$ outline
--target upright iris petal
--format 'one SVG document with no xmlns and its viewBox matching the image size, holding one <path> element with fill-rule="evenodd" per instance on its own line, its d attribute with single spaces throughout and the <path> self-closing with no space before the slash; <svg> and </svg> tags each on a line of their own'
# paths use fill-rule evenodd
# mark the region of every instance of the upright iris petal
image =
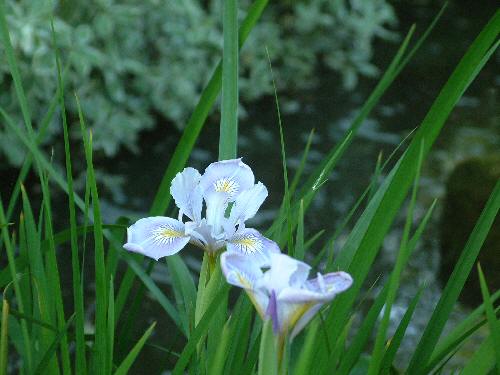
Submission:
<svg viewBox="0 0 500 375">
<path fill-rule="evenodd" d="M 179 208 L 179 220 L 181 220 L 183 215 L 185 215 L 193 221 L 198 222 L 201 220 L 201 215 L 203 200 L 202 192 L 199 186 L 201 175 L 195 168 L 185 168 L 182 173 L 178 173 L 172 181 L 170 191 L 173 198 L 176 204 Z"/>
<path fill-rule="evenodd" d="M 254 216 L 267 196 L 267 190 L 261 182 L 256 184 L 252 170 L 239 159 L 233 159 L 210 163 L 202 176 L 195 168 L 186 168 L 172 179 L 170 191 L 179 210 L 178 220 L 165 217 L 157 217 L 141 219 L 128 228 L 128 238 L 124 248 L 156 259 L 176 253 L 189 243 L 213 253 L 225 247 L 230 251 L 246 254 L 255 254 L 254 258 L 262 257 L 262 252 L 270 251 L 279 252 L 276 244 L 262 236 L 258 231 L 245 227 L 245 221 Z M 202 218 L 203 202 L 206 206 L 206 215 Z M 230 206 L 231 210 L 227 218 L 226 213 Z M 182 222 L 187 217 L 188 221 Z"/>
<path fill-rule="evenodd" d="M 272 252 L 267 252 L 267 261 L 250 263 L 245 261 L 245 256 L 239 253 L 227 252 L 221 256 L 221 267 L 228 282 L 233 285 L 244 288 L 262 318 L 266 316 L 265 312 L 272 315 L 273 325 L 277 325 L 278 334 L 283 335 L 289 332 L 292 339 L 307 324 L 325 303 L 330 301 L 339 293 L 344 291 L 352 285 L 352 278 L 346 272 L 338 272 L 322 275 L 318 273 L 316 278 L 308 280 L 310 266 L 284 254 Z"/>
</svg>

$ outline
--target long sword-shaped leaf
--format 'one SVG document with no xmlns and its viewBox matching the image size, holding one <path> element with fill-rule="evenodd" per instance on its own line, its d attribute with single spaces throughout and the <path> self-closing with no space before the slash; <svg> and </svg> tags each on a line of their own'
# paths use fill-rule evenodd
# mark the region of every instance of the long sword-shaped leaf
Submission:
<svg viewBox="0 0 500 375">
<path fill-rule="evenodd" d="M 494 346 L 494 350 L 496 358 L 496 370 L 499 375 L 500 373 L 500 324 L 496 316 L 491 298 L 485 278 L 482 270 L 480 265 L 478 263 L 478 271 L 480 282 L 481 290 L 483 298 L 487 319 L 489 324 L 490 334 L 492 338 L 494 343 L 498 344 Z"/>
<path fill-rule="evenodd" d="M 100 211 L 99 197 L 98 193 L 93 164 L 92 147 L 92 132 L 87 133 L 85 122 L 78 98 L 76 98 L 82 136 L 84 141 L 85 153 L 87 168 L 87 180 L 89 180 L 92 199 L 94 226 L 94 257 L 95 279 L 96 306 L 95 323 L 95 343 L 93 361 L 92 360 L 94 374 L 106 368 L 107 360 L 106 356 L 107 352 L 107 301 L 108 303 L 104 250 L 104 246 L 102 222 Z"/>
<path fill-rule="evenodd" d="M 475 262 L 480 251 L 482 245 L 500 208 L 500 179 L 496 185 L 484 209 L 471 234 L 447 284 L 418 345 L 414 353 L 407 370 L 409 374 L 422 374 L 426 365 L 429 360 L 456 301 Z M 499 13 L 499 26 L 500 29 L 500 10 Z"/>
<path fill-rule="evenodd" d="M 140 339 L 132 349 L 120 365 L 114 373 L 114 375 L 126 375 L 142 348 L 153 331 L 156 324 L 155 321 L 146 331 Z"/>
<path fill-rule="evenodd" d="M 69 210 L 70 232 L 71 255 L 72 275 L 73 298 L 75 309 L 76 354 L 75 371 L 79 374 L 86 375 L 86 365 L 84 331 L 84 304 L 82 283 L 80 277 L 80 269 L 78 248 L 77 241 L 77 228 L 73 180 L 72 166 L 66 110 L 64 92 L 64 83 L 61 70 L 61 66 L 54 26 L 53 22 L 51 22 L 52 39 L 57 69 L 58 89 L 59 96 L 58 96 L 62 119 L 66 170 L 66 177 L 68 189 L 68 202 Z"/>
</svg>

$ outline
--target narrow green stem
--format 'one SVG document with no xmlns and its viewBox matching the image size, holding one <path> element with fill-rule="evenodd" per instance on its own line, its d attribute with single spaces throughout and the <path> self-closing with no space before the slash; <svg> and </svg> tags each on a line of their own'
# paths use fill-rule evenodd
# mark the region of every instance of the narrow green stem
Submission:
<svg viewBox="0 0 500 375">
<path fill-rule="evenodd" d="M 237 153 L 238 123 L 238 41 L 237 0 L 224 0 L 223 19 L 223 32 L 224 36 L 223 51 L 222 76 L 222 92 L 221 115 L 219 150 L 219 160 L 231 159 L 236 157 Z"/>
</svg>

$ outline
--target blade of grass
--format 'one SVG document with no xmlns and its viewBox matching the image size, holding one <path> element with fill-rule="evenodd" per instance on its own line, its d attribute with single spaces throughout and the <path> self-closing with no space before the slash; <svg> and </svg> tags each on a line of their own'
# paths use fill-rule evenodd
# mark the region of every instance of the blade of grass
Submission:
<svg viewBox="0 0 500 375">
<path fill-rule="evenodd" d="M 388 292 L 388 284 L 386 284 L 382 290 L 381 290 L 364 318 L 360 328 L 354 337 L 349 347 L 344 355 L 342 356 L 338 371 L 338 374 L 349 374 L 352 368 L 359 359 L 364 347 L 373 333 L 373 328 L 382 309 Z"/>
<path fill-rule="evenodd" d="M 184 335 L 188 334 L 184 331 L 185 327 L 181 323 L 178 311 L 176 309 L 170 301 L 147 273 L 143 270 L 142 266 L 135 261 L 129 254 L 122 255 L 129 267 L 133 269 L 135 273 L 141 280 L 146 287 L 155 298 L 175 324 L 183 333 Z"/>
<path fill-rule="evenodd" d="M 7 375 L 8 353 L 8 327 L 9 309 L 9 305 L 7 300 L 4 297 L 2 300 L 2 312 L 0 340 L 0 375 Z"/>
<path fill-rule="evenodd" d="M 448 281 L 440 299 L 425 329 L 422 337 L 413 355 L 408 368 L 408 374 L 421 374 L 429 360 L 455 303 L 476 260 L 482 245 L 495 218 L 500 208 L 500 179 L 496 185 L 481 215 L 476 224 L 454 269 Z M 498 26 L 500 29 L 500 10 L 498 13 Z"/>
<path fill-rule="evenodd" d="M 156 324 L 155 321 L 146 331 L 129 353 L 124 360 L 117 369 L 113 375 L 126 375 L 136 358 L 139 353 L 147 340 L 153 331 Z"/>
<path fill-rule="evenodd" d="M 500 12 L 498 12 L 486 26 L 473 43 L 443 88 L 428 113 L 407 150 L 374 197 L 380 192 L 382 196 L 380 202 L 369 206 L 366 212 L 372 212 L 373 216 L 366 230 L 358 233 L 356 237 L 350 236 L 345 246 L 351 246 L 354 242 L 359 243 L 353 260 L 348 270 L 353 277 L 354 283 L 350 290 L 342 294 L 334 302 L 334 307 L 331 311 L 328 321 L 329 328 L 334 332 L 333 336 L 337 337 L 345 322 L 348 313 L 358 293 L 382 242 L 409 188 L 416 171 L 416 162 L 422 140 L 425 139 L 424 156 L 428 153 L 450 112 L 474 76 L 478 73 L 477 66 L 483 63 L 483 58 L 495 41 L 498 34 Z M 328 367 L 328 361 L 323 361 L 322 366 Z M 325 354 L 322 350 L 319 355 Z"/>
<path fill-rule="evenodd" d="M 10 220 L 13 214 L 19 195 L 21 186 L 25 179 L 28 173 L 31 168 L 33 160 L 33 155 L 28 154 L 25 159 L 21 168 L 13 190 L 11 194 L 7 208 L 6 215 L 7 220 Z M 51 121 L 57 107 L 59 98 L 59 94 L 58 91 L 52 100 L 47 111 L 47 112 L 41 122 L 39 131 L 36 140 L 37 144 L 40 144 L 44 138 L 47 128 Z"/>
<path fill-rule="evenodd" d="M 232 318 L 234 323 L 231 329 L 231 334 L 232 340 L 228 355 L 225 375 L 230 375 L 236 373 L 242 369 L 245 361 L 245 357 L 249 344 L 250 333 L 253 310 L 253 307 L 245 295 L 242 292 L 232 313 Z"/>
<path fill-rule="evenodd" d="M 270 55 L 268 50 L 266 46 L 266 51 L 273 88 L 275 103 L 277 112 L 279 129 L 280 137 L 281 153 L 283 173 L 284 187 L 284 196 L 282 204 L 282 207 L 284 207 L 284 214 L 286 218 L 290 220 L 290 212 L 291 196 L 290 196 L 286 157 L 285 146 L 282 121 L 278 98 L 276 85 L 274 77 Z M 287 220 L 287 228 L 286 235 L 288 247 L 288 251 L 291 255 L 293 250 L 293 245 L 292 230 L 293 232 L 291 221 Z"/>
<path fill-rule="evenodd" d="M 482 318 L 485 310 L 484 304 L 477 308 L 465 319 L 452 329 L 452 331 L 443 339 L 438 343 L 425 370 L 429 373 L 448 355 L 453 352 L 456 348 L 468 338 L 482 326 L 486 323 L 486 319 Z M 492 297 L 492 302 L 497 301 L 500 296 L 500 291 L 497 291 Z M 496 309 L 496 313 L 500 312 L 500 307 Z"/>
<path fill-rule="evenodd" d="M 63 329 L 59 331 L 50 347 L 48 349 L 42 358 L 34 372 L 35 375 L 42 375 L 47 373 L 46 369 L 52 359 L 56 355 L 57 347 L 61 344 L 61 340 L 67 336 L 67 331 L 74 320 L 75 316 L 74 313 L 68 320 L 63 327 Z"/>
<path fill-rule="evenodd" d="M 303 346 L 302 346 L 293 374 L 298 375 L 306 375 L 310 374 L 310 370 L 313 365 L 313 354 L 316 349 L 318 339 L 319 319 L 315 319 L 309 323 Z"/>
<path fill-rule="evenodd" d="M 278 365 L 276 345 L 277 345 L 273 330 L 272 319 L 267 319 L 264 323 L 262 330 L 261 340 L 259 353 L 258 370 L 258 375 L 278 375 Z"/>
<path fill-rule="evenodd" d="M 223 0 L 223 47 L 222 70 L 222 89 L 221 112 L 220 134 L 219 145 L 219 160 L 223 160 L 236 158 L 237 154 L 238 124 L 238 21 L 237 17 L 238 9 L 238 0 Z"/>
<path fill-rule="evenodd" d="M 220 61 L 206 87 L 202 93 L 200 99 L 191 116 L 188 122 L 181 138 L 167 167 L 149 212 L 151 216 L 164 214 L 167 209 L 171 199 L 169 192 L 171 181 L 175 177 L 176 173 L 182 170 L 186 163 L 208 115 L 221 89 L 222 75 L 222 64 Z M 269 0 L 255 0 L 249 9 L 246 17 L 242 23 L 239 32 L 239 47 L 241 48 L 246 40 L 250 32 L 258 21 Z"/>
<path fill-rule="evenodd" d="M 87 168 L 87 178 L 90 184 L 93 211 L 94 227 L 94 256 L 95 278 L 96 302 L 95 331 L 95 344 L 93 362 L 94 373 L 98 373 L 102 369 L 106 368 L 108 362 L 106 358 L 107 338 L 107 289 L 104 250 L 102 220 L 100 212 L 99 197 L 96 183 L 92 157 L 92 132 L 87 133 L 84 119 L 78 97 L 76 97 L 78 111 L 82 136 L 84 143 Z"/>
<path fill-rule="evenodd" d="M 301 160 L 292 180 L 289 191 L 291 197 L 294 195 L 303 173 L 308 157 L 313 138 L 314 138 L 315 129 L 313 127 L 310 132 L 302 155 Z"/>
<path fill-rule="evenodd" d="M 499 375 L 500 373 L 500 326 L 496 316 L 491 298 L 485 278 L 482 270 L 480 264 L 477 265 L 480 282 L 481 291 L 484 303 L 485 309 L 490 331 L 490 337 L 492 337 L 493 341 L 497 345 L 494 345 L 494 350 L 496 358 L 496 370 Z"/>
<path fill-rule="evenodd" d="M 495 351 L 494 347 L 498 346 L 498 342 L 495 342 L 493 337 L 491 336 L 481 343 L 481 344 L 477 350 L 474 354 L 468 361 L 466 365 L 463 369 L 460 374 L 465 375 L 490 374 L 493 369 L 495 365 Z"/>
<path fill-rule="evenodd" d="M 30 113 L 25 93 L 23 87 L 21 77 L 19 72 L 18 63 L 15 56 L 11 41 L 7 23 L 4 0 L 0 0 L 0 31 L 7 60 L 11 74 L 21 110 L 23 116 L 24 122 L 29 134 L 33 134 L 33 130 Z"/>
<path fill-rule="evenodd" d="M 300 260 L 304 259 L 305 252 L 304 239 L 304 213 L 303 200 L 300 201 L 298 223 L 296 233 L 296 240 L 294 250 L 294 257 Z"/>
<path fill-rule="evenodd" d="M 391 339 L 382 359 L 380 366 L 380 374 L 390 374 L 390 370 L 395 357 L 398 350 L 404 337 L 406 331 L 415 311 L 417 305 L 420 299 L 424 286 L 421 286 L 417 293 L 411 301 L 392 338 Z"/>
<path fill-rule="evenodd" d="M 22 206 L 24 219 L 24 225 L 20 228 L 21 232 L 24 230 L 27 250 L 27 270 L 18 269 L 18 272 L 30 272 L 32 283 L 32 294 L 35 299 L 33 302 L 34 308 L 33 315 L 43 321 L 55 326 L 57 325 L 56 317 L 54 313 L 54 309 L 55 303 L 54 299 L 55 295 L 49 292 L 50 291 L 44 258 L 49 249 L 49 239 L 45 240 L 46 244 L 45 248 L 42 252 L 41 243 L 42 229 L 41 227 L 44 209 L 42 204 L 40 211 L 39 229 L 37 226 L 34 217 L 32 208 L 26 191 L 23 185 L 21 185 Z M 34 363 L 38 363 L 40 355 L 46 351 L 50 346 L 54 339 L 55 333 L 36 328 L 31 331 L 32 337 L 36 337 L 39 341 L 40 345 L 34 349 Z M 54 373 L 58 371 L 58 367 L 55 357 L 49 365 L 48 373 Z"/>
<path fill-rule="evenodd" d="M 62 289 L 56 254 L 56 248 L 53 236 L 51 200 L 51 195 L 48 178 L 44 171 L 39 175 L 41 183 L 43 202 L 42 202 L 44 218 L 45 235 L 49 244 L 45 259 L 46 266 L 47 278 L 49 291 L 53 295 L 53 299 L 55 310 L 55 316 L 57 320 L 57 326 L 60 331 L 63 331 L 66 324 L 62 294 Z M 63 374 L 70 375 L 71 371 L 69 349 L 66 335 L 63 335 L 59 341 L 61 348 L 61 359 Z"/>
<path fill-rule="evenodd" d="M 115 315 L 114 308 L 114 292 L 113 277 L 110 277 L 109 289 L 108 298 L 108 306 L 107 319 L 108 317 L 107 326 L 108 330 L 107 337 L 108 342 L 107 345 L 107 364 L 105 372 L 107 374 L 112 374 L 113 364 L 114 343 L 115 337 L 115 323 L 114 319 Z"/>
<path fill-rule="evenodd" d="M 446 3 L 430 25 L 419 39 L 416 44 L 403 59 L 403 57 L 415 28 L 416 27 L 412 26 L 392 61 L 372 93 L 362 107 L 350 127 L 346 132 L 343 138 L 329 153 L 323 162 L 317 168 L 299 192 L 298 199 L 303 198 L 309 195 L 311 199 L 306 200 L 306 211 L 310 201 L 314 195 L 310 191 L 319 186 L 316 182 L 323 176 L 328 176 L 331 171 L 350 144 L 353 138 L 369 114 L 385 92 L 407 64 L 428 36 L 441 16 L 446 6 Z M 272 225 L 271 232 L 275 230 L 281 217 L 279 217 Z M 297 205 L 294 204 L 292 218 L 296 217 Z"/>
<path fill-rule="evenodd" d="M 59 99 L 59 103 L 61 111 L 62 120 L 66 170 L 66 177 L 68 189 L 68 202 L 69 210 L 70 232 L 71 256 L 73 299 L 76 319 L 75 328 L 76 341 L 75 343 L 76 349 L 75 372 L 79 374 L 86 374 L 85 340 L 84 339 L 84 300 L 82 283 L 80 277 L 80 269 L 77 238 L 77 228 L 75 204 L 72 170 L 72 166 L 67 119 L 64 95 L 64 83 L 61 71 L 61 66 L 53 20 L 51 20 L 51 24 L 52 40 L 57 70 L 57 75 Z"/>
<path fill-rule="evenodd" d="M 27 315 L 19 312 L 19 311 L 13 309 L 9 309 L 9 314 L 19 319 L 23 319 L 35 325 L 37 325 L 46 329 L 57 333 L 59 329 L 55 326 L 51 324 L 35 318 L 32 316 Z"/>
<path fill-rule="evenodd" d="M 417 191 L 420 178 L 420 174 L 423 158 L 423 149 L 424 143 L 422 142 L 417 162 L 417 169 L 406 219 L 403 231 L 401 242 L 393 272 L 391 274 L 389 282 L 389 289 L 385 304 L 383 316 L 378 329 L 368 371 L 368 375 L 377 375 L 380 371 L 380 367 L 384 354 L 384 350 L 386 343 L 387 330 L 390 322 L 390 314 L 400 283 L 400 278 L 413 249 L 408 246 L 411 228 L 413 224 L 413 215 L 416 202 Z"/>
<path fill-rule="evenodd" d="M 389 284 L 386 284 L 383 289 L 378 295 L 367 316 L 364 320 L 361 327 L 353 340 L 351 345 L 342 360 L 339 370 L 339 374 L 347 375 L 354 365 L 361 354 L 363 349 L 371 335 L 376 321 L 380 314 L 380 312 L 386 301 L 389 288 Z M 411 253 L 416 246 L 433 213 L 436 201 L 434 201 L 430 208 L 429 208 L 414 234 L 408 243 L 408 251 Z"/>
<path fill-rule="evenodd" d="M 5 247 L 13 285 L 19 310 L 21 313 L 25 313 L 22 295 L 17 275 L 17 271 L 15 266 L 14 253 L 11 240 L 8 231 L 8 229 L 5 225 L 1 230 L 3 240 Z M 27 326 L 26 321 L 21 320 L 20 325 L 23 338 L 24 350 L 26 357 L 23 365 L 24 369 L 29 374 L 33 366 L 32 359 L 32 348 L 33 348 Z M 2 200 L 0 196 L 0 222 L 6 222 L 4 209 Z"/>
<path fill-rule="evenodd" d="M 205 336 L 216 314 L 214 313 L 219 309 L 220 305 L 226 297 L 226 294 L 229 288 L 228 284 L 223 284 L 221 288 L 220 287 L 211 300 L 208 307 L 196 326 L 191 335 L 179 358 L 171 375 L 180 375 L 184 373 L 184 370 L 188 364 L 191 357 L 196 350 L 198 344 Z"/>
<path fill-rule="evenodd" d="M 229 351 L 231 340 L 234 340 L 235 338 L 231 329 L 232 321 L 232 316 L 226 322 L 223 327 L 221 336 L 219 344 L 216 350 L 215 355 L 210 367 L 208 374 L 214 375 L 223 374 L 224 367 Z"/>
</svg>

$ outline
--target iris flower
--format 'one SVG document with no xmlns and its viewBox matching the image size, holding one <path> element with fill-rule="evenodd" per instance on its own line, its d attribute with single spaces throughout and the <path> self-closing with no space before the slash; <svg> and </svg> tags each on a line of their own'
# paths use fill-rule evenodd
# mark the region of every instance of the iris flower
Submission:
<svg viewBox="0 0 500 375">
<path fill-rule="evenodd" d="M 127 250 L 142 254 L 157 260 L 163 257 L 175 254 L 190 243 L 208 252 L 213 255 L 225 246 L 228 251 L 243 254 L 256 254 L 252 257 L 261 261 L 263 256 L 269 252 L 279 252 L 277 245 L 260 234 L 257 230 L 245 227 L 245 221 L 253 217 L 256 213 L 268 194 L 266 187 L 260 182 L 256 183 L 252 169 L 239 159 L 234 159 L 210 163 L 202 176 L 195 168 L 186 168 L 172 180 L 170 192 L 179 210 L 178 219 L 161 216 L 142 218 L 127 229 L 127 243 L 123 246 Z"/>
<path fill-rule="evenodd" d="M 296 336 L 313 317 L 325 303 L 329 302 L 339 293 L 343 292 L 351 286 L 352 280 L 351 276 L 344 272 L 336 272 L 323 275 L 317 272 L 317 277 L 313 279 L 308 278 L 311 267 L 305 263 L 281 253 L 271 253 L 257 261 L 249 262 L 243 255 L 236 253 L 224 253 L 221 257 L 221 267 L 228 283 L 239 287 L 244 288 L 259 314 L 264 319 L 270 316 L 272 320 L 274 333 L 282 337 L 290 333 L 290 339 Z"/>
</svg>

